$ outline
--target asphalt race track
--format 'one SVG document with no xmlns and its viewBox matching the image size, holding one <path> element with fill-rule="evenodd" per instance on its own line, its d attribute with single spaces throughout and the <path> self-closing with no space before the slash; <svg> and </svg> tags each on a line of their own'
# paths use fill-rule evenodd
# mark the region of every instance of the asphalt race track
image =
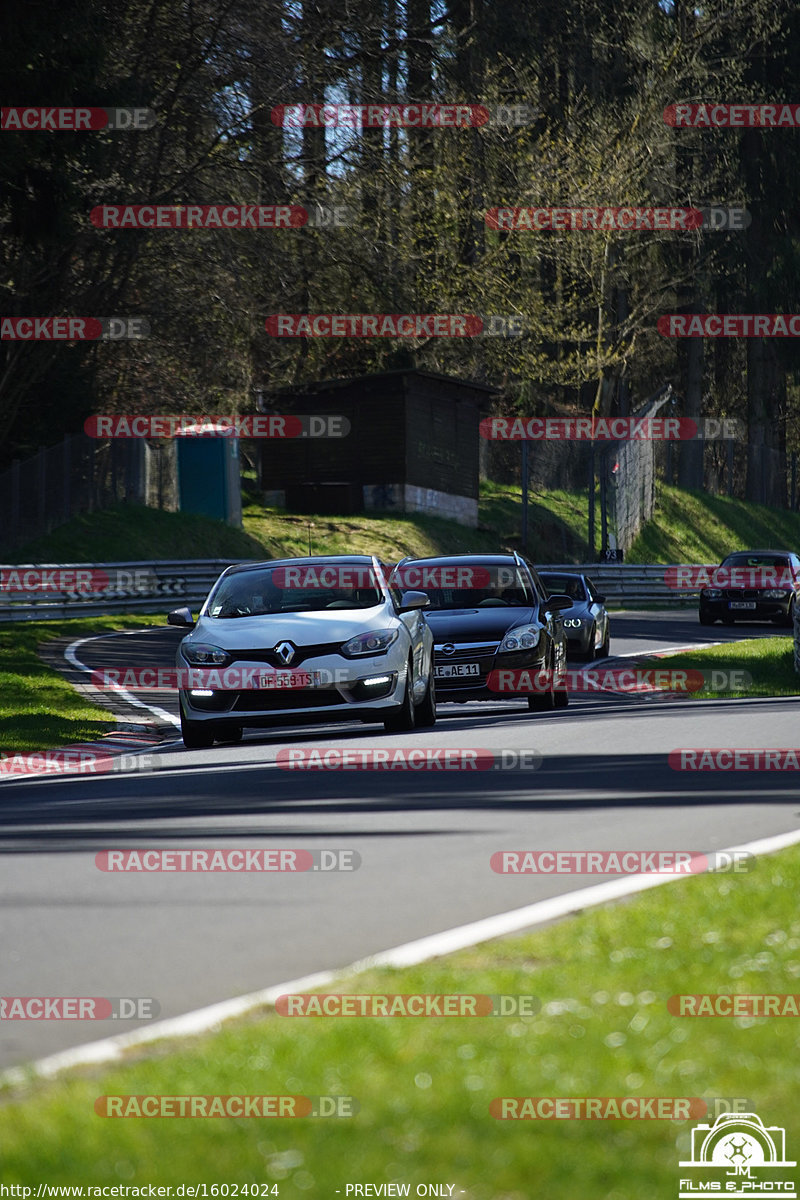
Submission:
<svg viewBox="0 0 800 1200">
<path fill-rule="evenodd" d="M 516 703 L 441 705 L 435 729 L 390 737 L 378 726 L 285 727 L 247 733 L 241 745 L 188 753 L 177 738 L 154 751 L 147 770 L 88 777 L 64 776 L 9 780 L 0 785 L 0 907 L 4 942 L 3 995 L 154 997 L 164 1018 L 324 969 L 337 968 L 400 943 L 600 882 L 599 875 L 500 875 L 490 870 L 489 857 L 500 849 L 718 849 L 798 828 L 800 797 L 794 772 L 686 772 L 671 770 L 666 756 L 678 747 L 793 747 L 797 740 L 797 699 L 701 702 L 689 698 L 577 695 L 566 710 L 534 715 Z M 362 863 L 356 871 L 281 873 L 107 873 L 94 863 L 99 851 L 150 847 L 343 849 L 356 850 Z M 391 746 L 537 750 L 543 758 L 538 770 L 289 771 L 276 765 L 277 751 L 285 746 L 376 748 Z M 648 613 L 612 617 L 612 652 L 622 656 L 751 636 L 786 635 L 772 626 L 699 627 L 694 613 Z M 7 1067 L 137 1026 L 137 1021 L 50 1021 L 4 1021 L 0 1027 L 0 1067 Z M 150 633 L 101 638 L 80 646 L 77 657 L 88 667 L 171 665 L 180 631 L 165 627 Z M 167 694 L 139 694 L 174 715 L 175 699 Z"/>
</svg>

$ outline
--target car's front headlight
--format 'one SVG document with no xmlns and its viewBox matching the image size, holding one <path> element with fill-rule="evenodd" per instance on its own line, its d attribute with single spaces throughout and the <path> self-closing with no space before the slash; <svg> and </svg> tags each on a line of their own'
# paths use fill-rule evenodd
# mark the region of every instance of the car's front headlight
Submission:
<svg viewBox="0 0 800 1200">
<path fill-rule="evenodd" d="M 398 628 L 372 631 L 358 634 L 341 646 L 341 653 L 348 658 L 352 658 L 364 656 L 379 655 L 385 653 L 398 637 Z"/>
<path fill-rule="evenodd" d="M 760 595 L 765 599 L 783 599 L 790 593 L 785 589 L 766 589 Z"/>
<path fill-rule="evenodd" d="M 719 589 L 713 589 L 705 588 L 701 590 L 701 597 L 708 599 L 719 599 L 722 595 L 722 591 Z"/>
<path fill-rule="evenodd" d="M 499 647 L 499 652 L 513 652 L 525 649 L 533 649 L 538 645 L 541 631 L 539 627 L 533 624 L 529 624 L 513 628 L 506 633 Z"/>
<path fill-rule="evenodd" d="M 211 666 L 209 665 L 220 666 L 225 665 L 229 659 L 229 655 L 227 651 L 217 646 L 208 644 L 190 642 L 181 647 L 182 654 L 188 661 L 194 665 Z"/>
<path fill-rule="evenodd" d="M 587 623 L 584 619 L 578 618 L 567 618 L 562 621 L 565 628 L 581 628 L 583 624 Z"/>
</svg>

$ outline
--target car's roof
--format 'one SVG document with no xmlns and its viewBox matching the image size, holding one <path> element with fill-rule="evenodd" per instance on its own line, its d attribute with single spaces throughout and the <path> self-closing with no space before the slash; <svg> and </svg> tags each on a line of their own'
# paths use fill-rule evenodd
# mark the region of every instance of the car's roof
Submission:
<svg viewBox="0 0 800 1200">
<path fill-rule="evenodd" d="M 546 568 L 540 568 L 539 573 L 544 576 L 557 576 L 561 578 L 576 579 L 584 580 L 587 577 L 582 573 L 565 571 L 558 569 L 551 570 Z"/>
<path fill-rule="evenodd" d="M 432 563 L 436 564 L 443 563 L 466 563 L 484 565 L 516 563 L 517 559 L 513 553 L 505 553 L 499 552 L 494 554 L 474 554 L 446 555 L 423 557 L 416 557 L 410 556 L 401 560 L 402 563 Z"/>
<path fill-rule="evenodd" d="M 787 556 L 796 552 L 785 549 L 753 549 L 749 550 L 732 551 L 724 557 L 729 558 L 736 556 L 741 556 L 745 557 L 757 555 L 776 555 Z"/>
<path fill-rule="evenodd" d="M 234 564 L 227 569 L 227 574 L 231 574 L 266 568 L 303 565 L 310 566 L 338 563 L 346 565 L 372 565 L 372 555 L 325 555 L 327 556 L 299 557 L 292 557 Z"/>
</svg>

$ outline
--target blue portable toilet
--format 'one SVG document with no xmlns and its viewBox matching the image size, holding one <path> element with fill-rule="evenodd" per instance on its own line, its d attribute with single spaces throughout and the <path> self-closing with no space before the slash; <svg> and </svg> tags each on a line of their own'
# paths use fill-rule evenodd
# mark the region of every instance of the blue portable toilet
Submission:
<svg viewBox="0 0 800 1200">
<path fill-rule="evenodd" d="M 185 434 L 176 437 L 179 511 L 196 513 L 224 521 L 229 524 L 242 527 L 239 439 L 224 431 L 215 437 L 213 431 L 218 427 L 209 421 L 186 428 Z"/>
</svg>

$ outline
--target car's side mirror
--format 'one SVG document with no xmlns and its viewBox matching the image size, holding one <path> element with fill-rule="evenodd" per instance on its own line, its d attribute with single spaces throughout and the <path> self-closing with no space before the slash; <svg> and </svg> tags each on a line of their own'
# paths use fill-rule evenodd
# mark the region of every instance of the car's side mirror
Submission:
<svg viewBox="0 0 800 1200">
<path fill-rule="evenodd" d="M 594 597 L 594 602 L 602 604 L 605 603 L 606 598 L 607 597 L 603 594 L 596 593 Z"/>
<path fill-rule="evenodd" d="M 169 612 L 167 616 L 167 623 L 174 626 L 194 628 L 195 624 L 191 610 L 187 607 L 182 607 Z"/>
<path fill-rule="evenodd" d="M 400 612 L 425 609 L 430 606 L 430 597 L 424 592 L 411 590 L 403 593 L 398 607 Z"/>
<path fill-rule="evenodd" d="M 572 598 L 565 594 L 554 594 L 549 597 L 547 601 L 547 607 L 558 610 L 567 609 L 572 607 L 574 603 Z"/>
</svg>

